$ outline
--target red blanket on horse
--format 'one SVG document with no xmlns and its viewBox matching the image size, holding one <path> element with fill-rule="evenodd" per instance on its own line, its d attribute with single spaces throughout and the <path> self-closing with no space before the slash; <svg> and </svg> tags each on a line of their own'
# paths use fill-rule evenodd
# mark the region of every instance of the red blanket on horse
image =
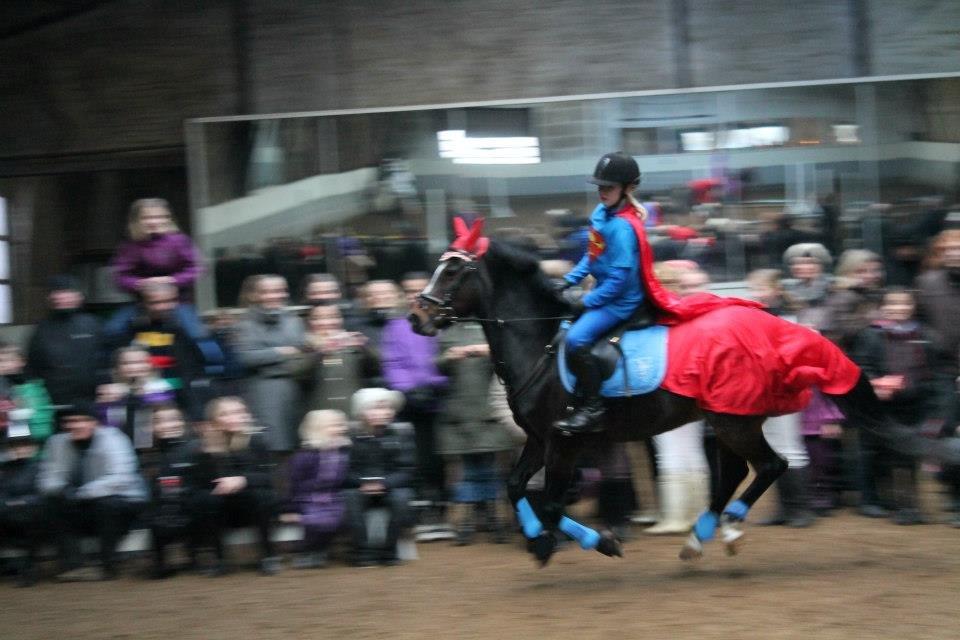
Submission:
<svg viewBox="0 0 960 640">
<path fill-rule="evenodd" d="M 784 320 L 758 309 L 741 306 L 727 306 L 670 327 L 668 339 L 668 366 L 662 387 L 677 394 L 697 399 L 699 406 L 712 411 L 742 415 L 775 415 L 799 411 L 809 403 L 812 385 L 817 385 L 825 393 L 842 394 L 851 390 L 859 378 L 860 370 L 838 347 L 812 330 Z"/>
<path fill-rule="evenodd" d="M 703 409 L 741 415 L 776 415 L 799 411 L 809 403 L 812 385 L 817 385 L 824 393 L 843 394 L 854 387 L 861 371 L 833 344 L 815 332 L 762 311 L 760 303 L 736 298 L 723 298 L 705 292 L 681 298 L 663 288 L 653 272 L 653 255 L 641 220 L 633 206 L 628 206 L 617 215 L 630 223 L 637 235 L 641 259 L 640 276 L 649 299 L 659 311 L 658 322 L 669 325 L 667 374 L 662 386 L 672 392 L 697 399 Z"/>
</svg>

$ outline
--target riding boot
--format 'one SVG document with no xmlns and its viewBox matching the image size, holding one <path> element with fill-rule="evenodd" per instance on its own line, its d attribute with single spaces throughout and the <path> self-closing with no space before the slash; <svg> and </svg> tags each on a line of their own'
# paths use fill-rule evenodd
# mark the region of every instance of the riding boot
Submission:
<svg viewBox="0 0 960 640">
<path fill-rule="evenodd" d="M 575 413 L 567 418 L 556 421 L 553 426 L 562 431 L 576 434 L 603 431 L 602 419 L 604 412 L 604 403 L 599 391 L 603 382 L 601 369 L 597 361 L 587 347 L 572 352 L 567 356 L 569 368 L 577 380 L 576 409 Z"/>
</svg>

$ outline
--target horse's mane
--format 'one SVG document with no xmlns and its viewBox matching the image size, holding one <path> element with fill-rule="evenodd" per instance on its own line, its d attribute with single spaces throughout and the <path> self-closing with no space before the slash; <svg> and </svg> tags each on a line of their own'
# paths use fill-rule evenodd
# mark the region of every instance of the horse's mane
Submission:
<svg viewBox="0 0 960 640">
<path fill-rule="evenodd" d="M 554 289 L 550 280 L 540 268 L 540 258 L 535 252 L 533 248 L 513 241 L 492 240 L 484 258 L 491 275 L 496 280 L 515 278 L 520 275 L 528 280 L 536 293 L 555 299 Z"/>
</svg>

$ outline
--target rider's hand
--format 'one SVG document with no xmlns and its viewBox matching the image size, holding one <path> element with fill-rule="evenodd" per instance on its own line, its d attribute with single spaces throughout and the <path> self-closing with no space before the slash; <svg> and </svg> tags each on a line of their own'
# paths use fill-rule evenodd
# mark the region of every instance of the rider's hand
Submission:
<svg viewBox="0 0 960 640">
<path fill-rule="evenodd" d="M 562 300 L 571 307 L 575 314 L 580 315 L 585 309 L 583 300 L 585 293 L 581 288 L 568 288 L 563 290 L 560 294 Z"/>
<path fill-rule="evenodd" d="M 552 281 L 554 291 L 560 297 L 566 289 L 567 290 L 574 285 L 566 280 L 561 278 L 562 279 L 556 279 Z M 958 386 L 960 386 L 960 378 L 958 378 Z"/>
</svg>

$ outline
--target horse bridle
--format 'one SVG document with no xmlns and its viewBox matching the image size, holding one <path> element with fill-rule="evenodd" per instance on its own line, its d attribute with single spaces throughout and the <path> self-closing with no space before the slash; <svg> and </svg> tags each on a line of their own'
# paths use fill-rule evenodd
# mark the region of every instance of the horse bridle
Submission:
<svg viewBox="0 0 960 640">
<path fill-rule="evenodd" d="M 514 318 L 507 319 L 495 318 L 463 317 L 457 316 L 452 306 L 453 300 L 463 285 L 467 275 L 480 272 L 476 256 L 464 251 L 457 250 L 444 253 L 440 259 L 441 265 L 455 258 L 464 262 L 463 268 L 449 287 L 442 298 L 432 295 L 433 286 L 439 275 L 439 269 L 434 274 L 425 290 L 418 295 L 418 299 L 428 302 L 436 307 L 436 317 L 452 323 L 463 322 L 492 322 L 502 325 L 506 323 L 569 319 L 573 316 Z M 500 367 L 495 366 L 498 378 L 507 390 L 508 402 L 512 404 L 531 388 L 534 382 L 539 379 L 548 362 L 556 353 L 556 345 L 552 342 L 545 347 L 544 352 L 521 383 L 515 388 L 511 389 L 499 371 Z"/>
<path fill-rule="evenodd" d="M 441 266 L 445 266 L 449 261 L 454 259 L 461 260 L 464 264 L 462 270 L 456 275 L 456 279 L 447 289 L 442 298 L 432 295 L 432 291 L 440 272 L 439 268 L 433 275 L 425 290 L 418 295 L 417 299 L 430 303 L 436 307 L 436 318 L 454 323 L 470 320 L 479 320 L 475 318 L 462 318 L 456 315 L 452 305 L 454 298 L 464 283 L 467 276 L 479 271 L 475 256 L 463 251 L 448 251 L 441 256 L 440 260 Z"/>
</svg>

